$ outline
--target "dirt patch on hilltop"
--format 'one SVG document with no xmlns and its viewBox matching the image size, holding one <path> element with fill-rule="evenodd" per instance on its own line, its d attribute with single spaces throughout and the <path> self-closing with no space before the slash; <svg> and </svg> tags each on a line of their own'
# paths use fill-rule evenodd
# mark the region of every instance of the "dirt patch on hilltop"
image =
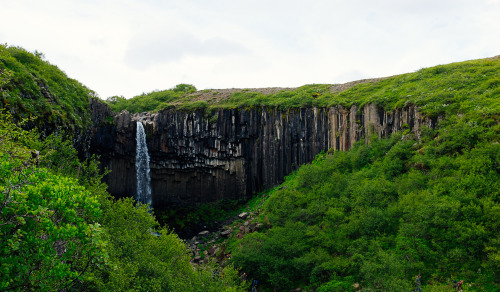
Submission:
<svg viewBox="0 0 500 292">
<path fill-rule="evenodd" d="M 240 89 L 236 88 L 226 89 L 209 89 L 198 91 L 190 95 L 192 101 L 213 101 L 211 100 L 223 101 L 229 99 L 234 93 L 239 92 L 255 92 L 260 93 L 264 95 L 268 95 L 277 93 L 281 91 L 290 91 L 298 88 L 276 87 L 271 87 L 269 88 L 246 88 Z"/>
<path fill-rule="evenodd" d="M 381 80 L 388 78 L 389 77 L 383 77 L 381 78 L 377 78 L 365 79 L 354 81 L 349 82 L 341 84 L 333 84 L 330 88 L 330 92 L 335 93 L 339 93 L 349 89 L 354 86 L 359 84 L 368 83 L 375 83 Z"/>
<path fill-rule="evenodd" d="M 299 88 L 296 87 L 271 87 L 267 88 L 242 88 L 220 89 L 207 89 L 195 92 L 189 95 L 190 102 L 199 101 L 207 101 L 217 102 L 224 101 L 230 98 L 234 93 L 239 92 L 253 92 L 260 93 L 264 95 L 268 95 L 275 94 L 281 91 L 293 91 Z M 364 83 L 374 83 L 386 78 L 388 77 L 381 78 L 375 78 L 353 81 L 341 84 L 332 84 L 329 91 L 333 93 L 339 93 L 348 89 L 356 85 Z"/>
</svg>

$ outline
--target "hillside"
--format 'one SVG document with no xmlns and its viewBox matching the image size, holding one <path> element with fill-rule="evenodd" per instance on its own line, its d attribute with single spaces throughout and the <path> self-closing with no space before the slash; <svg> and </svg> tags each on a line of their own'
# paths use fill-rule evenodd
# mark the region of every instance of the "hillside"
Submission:
<svg viewBox="0 0 500 292">
<path fill-rule="evenodd" d="M 180 84 L 171 89 L 146 93 L 128 100 L 118 96 L 108 98 L 107 102 L 114 111 L 159 112 L 136 115 L 127 113 L 99 116 L 94 126 L 89 100 L 97 98 L 95 93 L 43 59 L 42 54 L 0 44 L 0 203 L 1 266 L 0 290 L 104 290 L 243 291 L 249 283 L 241 282 L 233 265 L 260 283 L 259 291 L 288 291 L 299 287 L 304 291 L 406 291 L 414 289 L 415 275 L 421 274 L 424 291 L 449 291 L 454 280 L 464 279 L 467 291 L 499 291 L 500 287 L 500 57 L 437 66 L 402 75 L 334 85 L 315 84 L 294 88 L 198 90 L 192 85 Z M 174 200 L 193 196 L 193 202 L 203 202 L 207 185 L 222 186 L 234 194 L 235 178 L 247 187 L 246 179 L 262 188 L 266 185 L 258 175 L 274 173 L 273 182 L 281 180 L 285 173 L 278 168 L 297 169 L 283 182 L 252 201 L 250 219 L 235 221 L 229 240 L 217 242 L 221 248 L 212 250 L 217 258 L 227 258 L 225 268 L 213 264 L 192 266 L 185 245 L 168 226 L 160 227 L 147 206 L 136 206 L 131 198 L 116 199 L 109 195 L 97 160 L 79 161 L 74 146 L 58 133 L 62 131 L 78 136 L 80 130 L 91 126 L 101 147 L 98 152 L 115 162 L 116 186 L 135 185 L 135 127 L 138 121 L 144 122 L 152 159 L 151 168 L 162 194 L 181 186 Z M 378 135 L 367 128 L 376 126 L 360 111 L 364 107 L 371 110 L 369 116 L 382 123 L 398 114 L 432 120 L 429 124 L 422 123 L 417 131 L 401 119 L 390 135 Z M 299 165 L 315 158 L 310 150 L 326 141 L 310 129 L 315 128 L 336 142 L 355 126 L 365 136 L 350 140 L 348 151 L 324 150 L 312 163 Z M 180 219 L 185 226 L 199 224 L 204 212 L 224 218 L 209 204 Z M 330 128 L 326 117 L 330 117 L 346 128 Z M 328 115 L 328 106 L 346 114 Z M 226 184 L 217 179 L 216 171 L 228 179 Z M 292 153 L 302 159 L 298 165 L 292 158 Z M 324 119 L 325 123 L 315 123 L 314 116 Z M 173 180 L 169 185 L 158 173 Z M 279 149 L 282 156 L 268 154 Z M 211 197 L 220 200 L 220 192 Z M 251 169 L 254 160 L 259 166 Z"/>
<path fill-rule="evenodd" d="M 261 210 L 254 208 L 255 218 L 246 222 L 244 226 L 265 226 L 263 230 L 242 235 L 241 228 L 234 228 L 234 237 L 228 241 L 227 248 L 231 250 L 232 262 L 268 289 L 288 290 L 299 287 L 307 291 L 351 291 L 362 289 L 381 291 L 408 291 L 413 289 L 416 275 L 421 274 L 424 291 L 449 291 L 454 281 L 465 280 L 467 291 L 498 291 L 500 287 L 500 128 L 500 61 L 499 57 L 434 67 L 403 75 L 383 79 L 375 83 L 357 85 L 337 94 L 331 93 L 333 103 L 351 104 L 376 103 L 389 108 L 399 107 L 409 103 L 417 105 L 420 111 L 426 115 L 438 117 L 439 123 L 433 128 L 423 129 L 421 137 L 417 137 L 409 129 L 385 139 L 373 137 L 369 144 L 358 143 L 349 152 L 332 151 L 318 156 L 314 162 L 303 166 L 287 178 L 286 182 L 266 194 L 266 202 Z"/>
<path fill-rule="evenodd" d="M 16 120 L 29 117 L 35 117 L 35 121 L 30 122 L 30 127 L 36 126 L 47 134 L 57 129 L 66 131 L 72 134 L 77 130 L 89 125 L 91 120 L 90 115 L 89 98 L 97 98 L 97 94 L 77 81 L 68 77 L 65 73 L 56 66 L 44 60 L 43 54 L 38 52 L 32 53 L 20 47 L 7 46 L 0 44 L 0 108 L 8 109 Z"/>
<path fill-rule="evenodd" d="M 469 291 L 498 291 L 500 281 L 500 239 L 499 235 L 500 209 L 500 57 L 494 57 L 426 68 L 407 74 L 340 85 L 319 84 L 292 88 L 205 90 L 182 93 L 175 89 L 144 94 L 128 101 L 118 100 L 112 105 L 116 110 L 127 109 L 133 112 L 144 110 L 161 111 L 165 109 L 185 111 L 200 110 L 210 112 L 220 109 L 241 109 L 276 108 L 284 111 L 288 109 L 339 106 L 349 109 L 353 104 L 360 108 L 371 103 L 386 111 L 415 106 L 422 115 L 438 122 L 431 128 L 423 127 L 417 135 L 409 126 L 387 138 L 372 137 L 370 144 L 358 143 L 348 152 L 329 151 L 290 175 L 284 183 L 266 194 L 267 201 L 261 210 L 252 209 L 256 217 L 233 228 L 233 237 L 220 247 L 235 265 L 251 277 L 260 281 L 262 289 L 284 291 L 300 287 L 306 291 L 349 291 L 359 289 L 374 289 L 378 291 L 406 291 L 412 289 L 416 274 L 421 274 L 426 291 L 448 291 L 454 282 L 463 279 Z M 266 227 L 258 231 L 244 233 L 249 227 L 258 225 Z"/>
<path fill-rule="evenodd" d="M 75 147 L 82 139 L 82 130 L 91 126 L 91 107 L 90 98 L 95 98 L 95 94 L 75 80 L 68 78 L 61 70 L 45 61 L 40 53 L 30 53 L 21 48 L 0 46 L 0 93 L 1 101 L 0 113 L 0 291 L 230 291 L 243 291 L 246 284 L 239 279 L 236 271 L 231 266 L 217 267 L 210 263 L 192 266 L 185 244 L 166 226 L 160 227 L 148 206 L 138 204 L 131 198 L 115 199 L 107 191 L 107 187 L 102 181 L 104 175 L 95 156 L 83 161 L 79 160 Z M 223 276 L 214 277 L 214 271 L 219 271 Z"/>
<path fill-rule="evenodd" d="M 138 96 L 128 100 L 118 97 L 108 99 L 113 110 L 118 111 L 125 109 L 133 113 L 144 111 L 157 111 L 169 108 L 174 108 L 187 110 L 200 109 L 265 107 L 290 108 L 342 106 L 349 107 L 354 104 L 361 106 L 371 103 L 379 105 L 388 110 L 410 105 L 415 105 L 419 107 L 421 112 L 429 116 L 438 116 L 447 112 L 462 113 L 472 112 L 485 114 L 489 115 L 500 110 L 495 98 L 499 95 L 500 73 L 500 56 L 492 58 L 468 61 L 421 69 L 416 72 L 383 78 L 362 80 L 343 84 L 319 84 L 307 85 L 297 88 L 230 89 L 196 91 L 195 87 L 191 85 L 181 84 L 171 90 L 156 91 Z"/>
</svg>

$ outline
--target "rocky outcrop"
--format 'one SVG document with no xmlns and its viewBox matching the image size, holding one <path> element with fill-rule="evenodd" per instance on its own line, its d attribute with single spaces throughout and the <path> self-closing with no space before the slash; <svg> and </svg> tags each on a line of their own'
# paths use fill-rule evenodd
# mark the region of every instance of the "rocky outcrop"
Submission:
<svg viewBox="0 0 500 292">
<path fill-rule="evenodd" d="M 90 149 L 92 153 L 100 155 L 102 164 L 112 171 L 106 178 L 110 192 L 116 196 L 134 196 L 136 187 L 135 171 L 136 121 L 142 121 L 146 131 L 150 160 L 153 202 L 156 208 L 174 204 L 193 204 L 225 199 L 245 198 L 254 193 L 281 183 L 285 176 L 303 164 L 312 161 L 317 154 L 328 149 L 349 150 L 356 141 L 363 139 L 367 142 L 372 135 L 385 137 L 396 131 L 411 130 L 418 136 L 422 127 L 427 126 L 433 127 L 435 121 L 423 118 L 414 106 L 388 112 L 374 105 L 368 105 L 361 108 L 355 107 L 309 108 L 282 110 L 273 108 L 231 109 L 220 109 L 212 112 L 206 111 L 185 112 L 170 109 L 157 113 L 130 114 L 125 111 L 110 118 L 110 113 L 101 107 L 95 107 L 97 117 L 94 121 L 93 136 Z"/>
</svg>

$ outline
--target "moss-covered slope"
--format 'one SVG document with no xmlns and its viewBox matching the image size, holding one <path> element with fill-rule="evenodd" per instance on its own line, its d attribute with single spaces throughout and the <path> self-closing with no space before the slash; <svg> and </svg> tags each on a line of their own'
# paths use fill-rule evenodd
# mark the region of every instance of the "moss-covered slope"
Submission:
<svg viewBox="0 0 500 292">
<path fill-rule="evenodd" d="M 80 128 L 90 124 L 89 98 L 96 98 L 96 94 L 76 80 L 70 78 L 56 66 L 51 64 L 43 59 L 43 54 L 37 52 L 31 53 L 22 48 L 3 45 L 0 45 L 0 108 L 7 108 L 16 119 L 28 117 L 33 117 L 37 120 L 30 126 L 37 126 L 41 129 L 53 130 L 57 128 L 70 132 L 74 132 L 75 128 Z"/>
</svg>

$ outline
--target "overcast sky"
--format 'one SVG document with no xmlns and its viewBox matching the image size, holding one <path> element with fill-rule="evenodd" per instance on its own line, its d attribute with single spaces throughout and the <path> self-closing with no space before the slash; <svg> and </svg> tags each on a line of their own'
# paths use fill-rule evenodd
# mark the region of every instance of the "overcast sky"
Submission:
<svg viewBox="0 0 500 292">
<path fill-rule="evenodd" d="M 413 72 L 424 67 L 500 55 L 500 0 L 344 0 L 285 0 L 179 0 L 173 1 L 161 0 L 0 0 L 0 43 L 20 46 L 30 51 L 37 50 L 45 54 L 47 60 L 98 93 L 104 99 L 113 95 L 122 95 L 128 98 L 146 92 L 171 88 L 180 83 L 190 83 L 201 89 L 272 87 L 294 87 L 314 83 L 341 83 L 354 80 Z"/>
</svg>

